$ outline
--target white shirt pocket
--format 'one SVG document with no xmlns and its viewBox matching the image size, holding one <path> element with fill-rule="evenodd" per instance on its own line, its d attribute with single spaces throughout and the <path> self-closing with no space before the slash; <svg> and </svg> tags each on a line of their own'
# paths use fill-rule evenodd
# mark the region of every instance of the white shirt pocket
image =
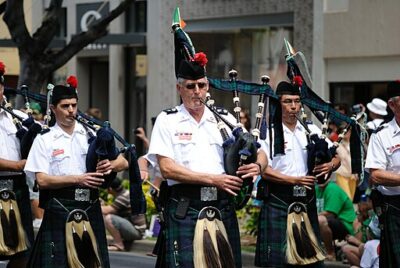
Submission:
<svg viewBox="0 0 400 268">
<path fill-rule="evenodd" d="M 70 171 L 69 173 L 71 162 L 71 156 L 69 150 L 68 150 L 61 148 L 53 148 L 52 157 L 51 156 L 50 167 L 50 171 L 51 175 L 55 175 L 60 176 L 65 175 L 69 175 Z"/>
</svg>

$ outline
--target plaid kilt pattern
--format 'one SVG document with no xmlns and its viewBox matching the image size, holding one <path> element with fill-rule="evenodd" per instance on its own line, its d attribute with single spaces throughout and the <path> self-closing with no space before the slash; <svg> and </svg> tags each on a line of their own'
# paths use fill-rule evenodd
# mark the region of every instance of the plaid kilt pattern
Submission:
<svg viewBox="0 0 400 268">
<path fill-rule="evenodd" d="M 292 267 L 294 266 L 286 264 L 286 239 L 287 217 L 287 212 L 289 204 L 284 203 L 271 195 L 270 195 L 268 200 L 263 202 L 259 218 L 258 233 L 255 258 L 255 266 L 260 267 Z M 318 241 L 321 241 L 319 231 L 318 220 L 315 199 L 307 205 L 308 215 L 312 226 Z M 307 265 L 303 265 L 300 267 L 323 267 L 323 262 Z"/>
<path fill-rule="evenodd" d="M 35 242 L 29 262 L 27 267 L 55 268 L 68 267 L 68 264 L 66 252 L 65 229 L 66 221 L 69 213 L 53 198 L 47 203 L 42 224 L 36 238 Z M 88 216 L 97 241 L 99 254 L 102 263 L 102 267 L 106 268 L 110 267 L 104 223 L 99 202 L 91 203 L 71 200 L 57 199 L 62 205 L 70 211 L 74 209 L 80 209 L 85 210 Z"/>
<path fill-rule="evenodd" d="M 167 217 L 166 222 L 167 226 L 166 231 L 166 259 L 167 267 L 178 267 L 182 268 L 193 267 L 193 245 L 194 231 L 199 211 L 204 207 L 209 206 L 213 206 L 219 209 L 221 212 L 223 222 L 227 231 L 228 237 L 235 259 L 236 267 L 241 267 L 241 256 L 240 237 L 236 215 L 234 207 L 229 200 L 223 200 L 206 202 L 197 200 L 190 200 L 190 204 L 185 219 L 177 219 L 175 214 L 178 203 L 175 199 L 169 199 L 167 207 Z"/>
<path fill-rule="evenodd" d="M 18 185 L 14 185 L 14 193 L 16 194 L 16 198 L 21 217 L 22 224 L 27 236 L 29 243 L 27 250 L 16 254 L 11 256 L 0 256 L 0 260 L 12 259 L 22 257 L 28 257 L 31 251 L 34 240 L 34 235 L 32 223 L 32 213 L 29 195 L 29 191 L 28 187 L 26 183 L 25 175 L 21 175 L 21 177 L 17 180 L 21 179 L 24 183 L 18 183 Z"/>
<path fill-rule="evenodd" d="M 381 233 L 380 244 L 380 251 L 379 266 L 391 268 L 400 267 L 400 209 L 390 205 L 388 205 L 383 215 L 384 228 Z"/>
</svg>

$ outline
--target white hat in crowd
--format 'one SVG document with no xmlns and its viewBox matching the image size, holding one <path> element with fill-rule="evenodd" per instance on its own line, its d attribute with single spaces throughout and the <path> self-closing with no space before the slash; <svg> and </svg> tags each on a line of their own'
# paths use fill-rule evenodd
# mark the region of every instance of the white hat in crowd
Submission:
<svg viewBox="0 0 400 268">
<path fill-rule="evenodd" d="M 386 107 L 387 109 L 387 103 L 381 99 L 377 98 L 374 98 L 371 102 L 367 104 L 367 108 L 372 112 L 379 115 L 386 116 L 387 114 Z"/>
</svg>

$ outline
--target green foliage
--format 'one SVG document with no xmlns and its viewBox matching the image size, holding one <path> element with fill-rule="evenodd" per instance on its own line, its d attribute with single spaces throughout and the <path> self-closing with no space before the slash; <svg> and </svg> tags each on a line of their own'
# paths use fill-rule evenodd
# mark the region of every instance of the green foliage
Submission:
<svg viewBox="0 0 400 268">
<path fill-rule="evenodd" d="M 260 208 L 256 206 L 250 204 L 251 202 L 245 206 L 245 207 L 240 210 L 236 211 L 239 223 L 239 227 L 242 234 L 243 233 L 248 235 L 257 236 L 258 221 L 260 210 Z"/>
</svg>

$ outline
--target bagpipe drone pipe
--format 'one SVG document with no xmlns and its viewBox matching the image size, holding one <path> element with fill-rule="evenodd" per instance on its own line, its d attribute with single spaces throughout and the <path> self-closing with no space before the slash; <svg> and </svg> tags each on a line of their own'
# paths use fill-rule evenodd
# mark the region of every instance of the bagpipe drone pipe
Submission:
<svg viewBox="0 0 400 268">
<path fill-rule="evenodd" d="M 351 129 L 350 144 L 352 174 L 362 174 L 363 168 L 363 154 L 364 150 L 363 145 L 364 128 L 357 121 L 355 116 L 349 117 L 335 110 L 330 103 L 325 101 L 312 90 L 306 82 L 307 77 L 311 84 L 304 55 L 300 52 L 295 52 L 289 42 L 285 40 L 287 52 L 286 56 L 287 68 L 287 75 L 292 84 L 299 87 L 301 101 L 302 105 L 306 105 L 315 116 L 322 124 L 322 136 L 314 135 L 310 136 L 310 141 L 308 148 L 308 170 L 313 171 L 315 164 L 320 164 L 328 162 L 335 156 L 339 143 L 335 142 L 331 148 L 327 149 L 328 147 L 325 140 L 328 128 L 328 120 L 332 121 L 337 124 L 344 123 L 346 126 L 340 136 L 341 141 L 345 133 Z M 297 58 L 304 62 L 306 77 L 303 74 L 300 70 Z M 303 118 L 298 121 L 305 123 L 306 119 L 304 110 L 302 109 Z"/>
<path fill-rule="evenodd" d="M 257 140 L 261 137 L 265 139 L 266 128 L 265 116 L 265 107 L 267 103 L 267 99 L 270 99 L 270 110 L 274 107 L 271 103 L 276 101 L 277 98 L 272 89 L 268 84 L 269 80 L 268 76 L 261 77 L 262 84 L 251 83 L 243 81 L 237 80 L 237 72 L 233 70 L 229 71 L 230 79 L 228 80 L 209 78 L 210 86 L 215 89 L 232 92 L 234 105 L 234 114 L 237 122 L 235 126 L 224 121 L 222 122 L 221 117 L 214 106 L 214 102 L 208 97 L 206 105 L 216 116 L 218 124 L 225 123 L 232 131 L 232 138 L 226 134 L 222 134 L 224 141 L 223 145 L 224 151 L 224 165 L 226 173 L 235 176 L 238 167 L 242 165 L 256 162 L 257 156 L 257 151 L 260 146 Z M 239 92 L 252 95 L 258 95 L 258 109 L 256 115 L 256 119 L 255 128 L 249 133 L 243 130 L 243 126 L 240 122 L 240 114 L 241 110 L 240 103 Z M 253 187 L 253 179 L 249 178 L 244 180 L 240 191 L 234 199 L 236 209 L 240 209 L 244 207 L 250 198 Z M 220 127 L 221 134 L 225 129 Z"/>
<path fill-rule="evenodd" d="M 77 115 L 75 119 L 84 126 L 97 134 L 95 136 L 92 132 L 88 131 L 89 139 L 88 137 L 89 147 L 86 159 L 87 171 L 92 172 L 96 170 L 97 161 L 104 159 L 112 160 L 117 158 L 120 153 L 124 153 L 127 157 L 129 164 L 130 200 L 131 204 L 132 215 L 143 214 L 146 212 L 146 201 L 142 189 L 142 181 L 140 176 L 140 172 L 137 160 L 138 159 L 135 145 L 130 144 L 126 141 L 112 128 L 108 122 L 104 122 L 91 117 L 78 110 Z M 46 95 L 30 92 L 26 93 L 29 98 L 38 102 L 47 104 L 45 123 L 42 132 L 47 132 L 52 120 L 50 107 L 52 91 L 53 86 L 49 83 L 47 97 Z M 105 179 L 105 183 L 101 186 L 107 188 L 116 174 L 112 173 Z M 21 89 L 16 89 L 6 88 L 5 91 L 8 94 L 22 94 Z M 115 142 L 114 138 L 122 144 L 122 148 L 117 148 Z"/>
<path fill-rule="evenodd" d="M 20 94 L 24 97 L 25 101 L 25 113 L 29 116 L 26 118 L 22 117 L 15 112 L 5 96 L 4 96 L 2 105 L 0 103 L 0 108 L 1 108 L 8 113 L 13 117 L 13 122 L 17 129 L 16 137 L 20 140 L 20 145 L 21 159 L 27 159 L 29 152 L 35 138 L 42 130 L 42 125 L 36 122 L 35 121 L 32 115 L 32 110 L 30 107 L 28 93 L 28 86 L 22 85 L 20 90 Z M 7 94 L 8 90 L 6 88 L 5 93 Z"/>
</svg>

